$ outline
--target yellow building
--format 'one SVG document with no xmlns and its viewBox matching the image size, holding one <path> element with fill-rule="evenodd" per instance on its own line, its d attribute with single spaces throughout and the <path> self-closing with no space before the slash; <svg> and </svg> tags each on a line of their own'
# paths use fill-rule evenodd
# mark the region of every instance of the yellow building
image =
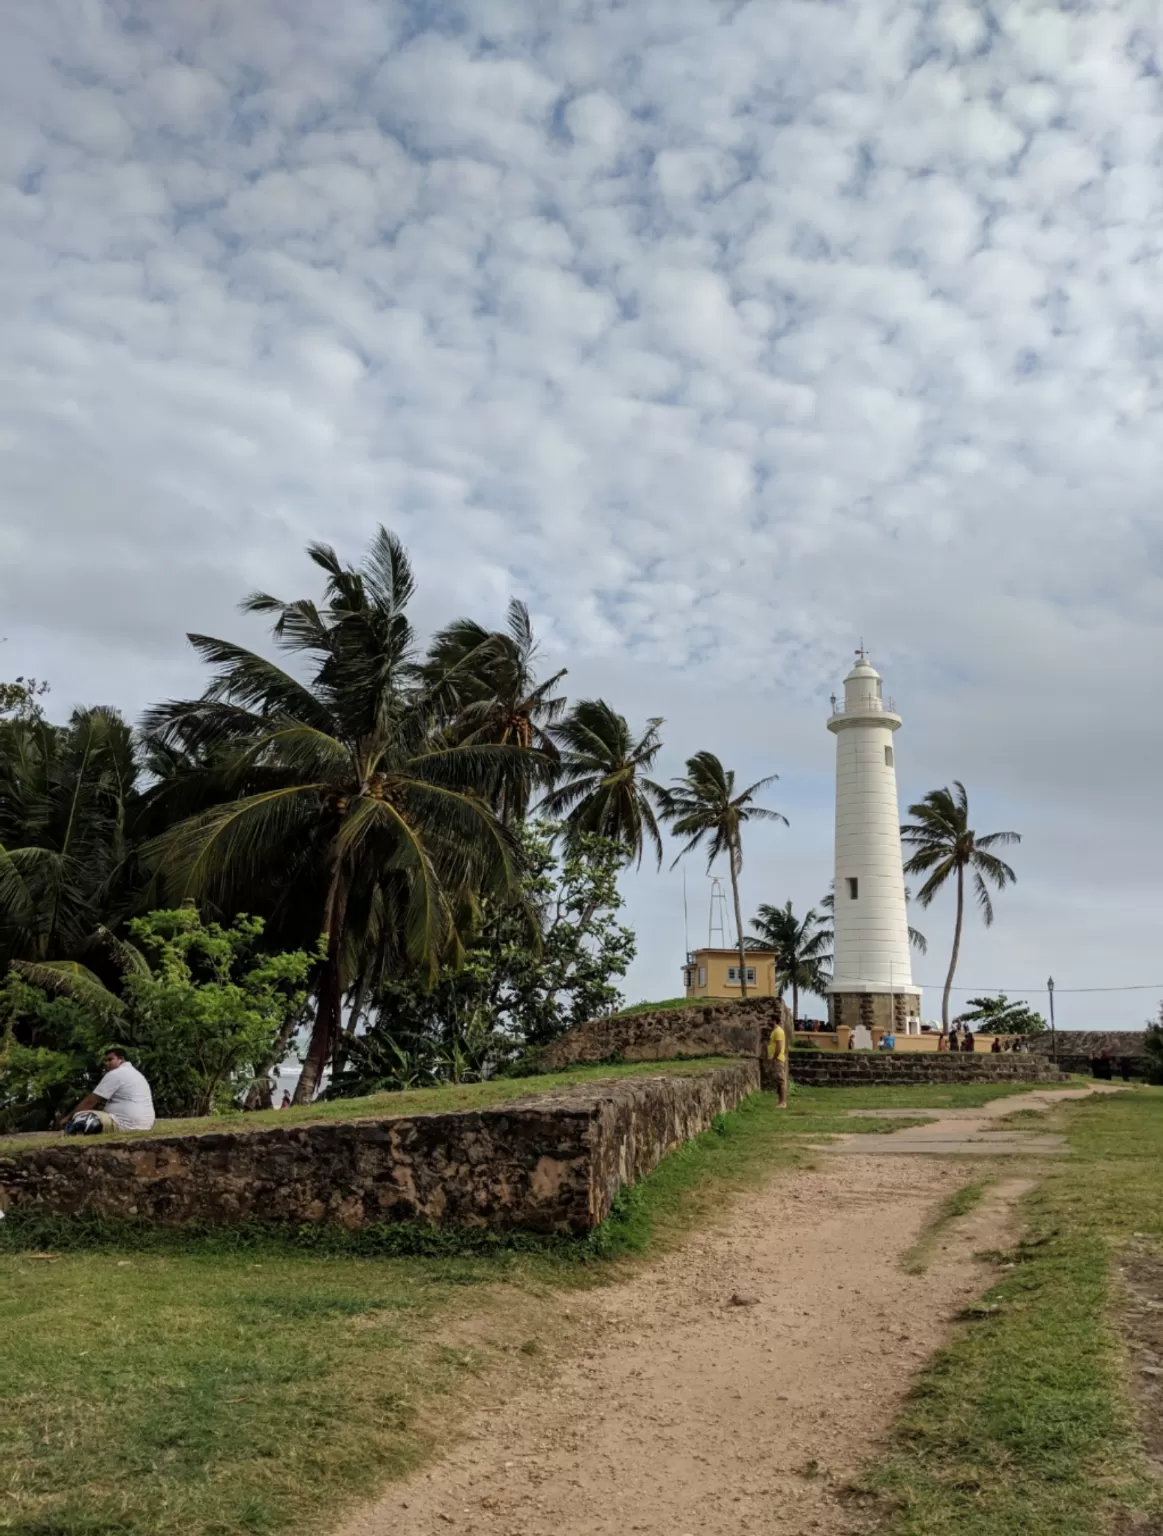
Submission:
<svg viewBox="0 0 1163 1536">
<path fill-rule="evenodd" d="M 729 998 L 741 996 L 738 949 L 703 948 L 688 953 L 683 972 L 685 995 L 692 998 Z M 748 996 L 776 996 L 776 954 L 772 951 L 756 949 L 746 951 L 746 979 Z"/>
</svg>

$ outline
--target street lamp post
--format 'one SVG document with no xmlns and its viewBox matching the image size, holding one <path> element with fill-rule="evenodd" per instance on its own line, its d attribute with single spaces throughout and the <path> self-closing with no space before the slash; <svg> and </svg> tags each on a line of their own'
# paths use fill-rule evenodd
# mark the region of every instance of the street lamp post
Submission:
<svg viewBox="0 0 1163 1536">
<path fill-rule="evenodd" d="M 1047 986 L 1049 997 L 1049 1005 L 1051 1032 L 1052 1039 L 1051 1048 L 1052 1062 L 1057 1062 L 1054 1002 L 1054 981 L 1052 976 L 1048 979 Z"/>
</svg>

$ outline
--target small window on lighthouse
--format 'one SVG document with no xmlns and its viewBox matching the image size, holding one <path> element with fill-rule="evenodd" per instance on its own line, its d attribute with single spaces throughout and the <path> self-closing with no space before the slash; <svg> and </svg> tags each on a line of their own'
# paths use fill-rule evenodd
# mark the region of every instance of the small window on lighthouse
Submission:
<svg viewBox="0 0 1163 1536">
<path fill-rule="evenodd" d="M 894 765 L 893 750 L 892 745 L 886 745 L 884 749 L 885 765 L 891 767 Z"/>
<path fill-rule="evenodd" d="M 858 899 L 858 879 L 855 877 L 848 877 L 847 881 L 849 898 L 853 900 Z"/>
</svg>

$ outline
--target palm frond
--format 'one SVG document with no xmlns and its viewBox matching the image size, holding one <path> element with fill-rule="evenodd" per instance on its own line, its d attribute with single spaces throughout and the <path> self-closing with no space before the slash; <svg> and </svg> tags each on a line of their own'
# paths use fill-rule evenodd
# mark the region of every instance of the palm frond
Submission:
<svg viewBox="0 0 1163 1536">
<path fill-rule="evenodd" d="M 980 837 L 975 837 L 975 847 L 979 850 L 987 850 L 996 845 L 1004 846 L 1016 844 L 1021 842 L 1021 835 L 1011 831 L 1005 831 L 985 835 Z"/>
<path fill-rule="evenodd" d="M 938 850 L 923 864 L 912 859 L 904 868 L 912 873 L 919 873 L 928 867 L 933 870 L 928 880 L 923 883 L 917 894 L 917 900 L 923 906 L 928 907 L 949 878 L 955 872 L 956 862 L 951 856 L 943 858 Z"/>
<path fill-rule="evenodd" d="M 991 926 L 994 920 L 994 910 L 987 886 L 980 873 L 975 871 L 973 877 L 973 883 L 976 900 L 981 911 L 986 926 Z"/>
<path fill-rule="evenodd" d="M 242 865 L 251 877 L 261 869 L 276 847 L 295 829 L 302 832 L 304 814 L 309 812 L 310 804 L 331 787 L 323 781 L 283 787 L 216 806 L 165 834 L 145 849 L 146 854 L 155 853 L 182 894 L 197 895 L 209 882 Z"/>
<path fill-rule="evenodd" d="M 79 963 L 71 961 L 45 962 L 31 962 L 13 959 L 10 966 L 21 978 L 51 995 L 68 997 L 107 1016 L 121 1016 L 124 1012 L 124 1007 L 119 998 L 107 988 L 97 975 Z"/>
</svg>

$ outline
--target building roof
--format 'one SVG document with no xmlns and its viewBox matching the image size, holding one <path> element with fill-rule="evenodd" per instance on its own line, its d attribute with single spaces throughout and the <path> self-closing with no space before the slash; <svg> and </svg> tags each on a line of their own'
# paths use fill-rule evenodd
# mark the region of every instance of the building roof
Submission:
<svg viewBox="0 0 1163 1536">
<path fill-rule="evenodd" d="M 691 956 L 702 955 L 718 955 L 738 957 L 739 951 L 738 946 L 733 946 L 720 948 L 703 946 L 689 952 Z M 778 951 L 770 949 L 751 948 L 745 945 L 745 953 L 750 957 L 758 958 L 763 957 L 777 958 Z"/>
</svg>

